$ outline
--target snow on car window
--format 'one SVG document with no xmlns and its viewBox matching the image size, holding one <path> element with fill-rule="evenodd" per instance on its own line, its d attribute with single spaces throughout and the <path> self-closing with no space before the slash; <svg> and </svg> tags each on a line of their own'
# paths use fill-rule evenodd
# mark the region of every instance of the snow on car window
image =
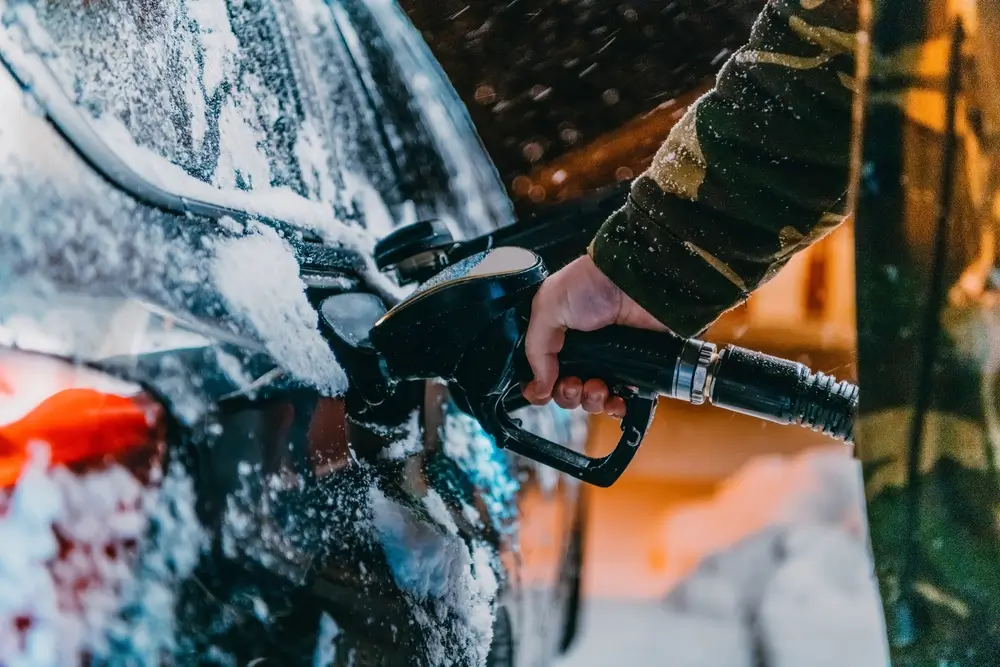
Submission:
<svg viewBox="0 0 1000 667">
<path fill-rule="evenodd" d="M 241 0 L 183 0 L 179 2 L 124 0 L 93 2 L 70 0 L 66 2 L 35 2 L 34 9 L 41 24 L 58 49 L 58 62 L 77 102 L 98 119 L 114 119 L 126 127 L 135 143 L 183 168 L 191 176 L 225 190 L 251 190 L 275 186 L 285 186 L 304 196 L 309 195 L 299 165 L 296 147 L 303 121 L 296 83 L 290 64 L 291 54 L 283 47 L 280 19 L 272 4 Z"/>
<path fill-rule="evenodd" d="M 166 191 L 310 229 L 329 243 L 354 247 L 369 258 L 375 239 L 394 228 L 398 212 L 382 199 L 400 205 L 384 163 L 373 158 L 371 133 L 357 131 L 358 93 L 346 85 L 344 60 L 336 51 L 333 18 L 322 0 L 301 0 L 294 4 L 254 0 L 100 1 L 73 0 L 19 5 L 12 18 L 29 33 L 36 48 L 49 54 L 46 63 L 113 152 L 144 178 Z M 202 245 L 215 256 L 210 271 L 216 290 L 235 315 L 255 329 L 277 361 L 300 378 L 331 392 L 344 389 L 343 375 L 315 327 L 315 312 L 305 303 L 295 257 L 288 245 L 273 244 L 272 259 L 292 271 L 281 276 L 257 274 L 269 287 L 248 300 L 233 297 L 246 294 L 247 269 L 260 259 L 255 228 L 247 227 L 248 243 L 202 239 Z M 390 292 L 392 287 L 372 268 L 371 280 Z"/>
</svg>

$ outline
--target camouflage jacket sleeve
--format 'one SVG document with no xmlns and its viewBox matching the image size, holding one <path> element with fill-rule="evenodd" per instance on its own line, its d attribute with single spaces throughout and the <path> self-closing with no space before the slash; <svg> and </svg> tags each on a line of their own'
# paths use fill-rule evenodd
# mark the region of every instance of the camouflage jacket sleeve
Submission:
<svg viewBox="0 0 1000 667">
<path fill-rule="evenodd" d="M 849 172 L 858 0 L 770 0 L 755 24 L 748 44 L 734 54 L 718 75 L 714 89 L 698 100 L 676 125 L 648 168 L 634 183 L 625 206 L 606 221 L 588 249 L 598 267 L 637 302 L 680 335 L 695 335 L 769 279 L 796 252 L 825 234 L 844 219 Z"/>
</svg>

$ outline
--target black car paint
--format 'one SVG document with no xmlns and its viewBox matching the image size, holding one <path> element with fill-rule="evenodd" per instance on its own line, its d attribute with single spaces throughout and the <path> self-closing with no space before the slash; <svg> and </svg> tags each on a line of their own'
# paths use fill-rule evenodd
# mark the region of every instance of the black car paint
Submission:
<svg viewBox="0 0 1000 667">
<path fill-rule="evenodd" d="M 560 637 L 529 636 L 547 625 L 537 623 L 542 618 L 562 623 L 561 557 L 547 566 L 549 578 L 531 592 L 521 589 L 515 506 L 508 517 L 490 516 L 489 493 L 443 452 L 437 427 L 448 390 L 437 385 L 412 387 L 397 398 L 396 412 L 383 412 L 379 424 L 362 424 L 351 420 L 348 399 L 324 397 L 312 389 L 281 376 L 248 393 L 229 381 L 217 362 L 219 351 L 235 356 L 254 378 L 267 378 L 276 365 L 252 339 L 243 339 L 224 329 L 207 346 L 106 361 L 105 366 L 140 381 L 170 405 L 180 382 L 198 393 L 211 409 L 196 423 L 171 423 L 172 457 L 184 461 L 195 474 L 201 519 L 214 533 L 211 551 L 185 586 L 178 608 L 180 664 L 245 664 L 265 657 L 269 665 L 312 661 L 319 613 L 326 611 L 335 618 L 355 656 L 372 664 L 428 664 L 426 628 L 413 622 L 413 607 L 423 604 L 408 597 L 396 585 L 381 548 L 368 529 L 367 489 L 374 483 L 400 502 L 415 505 L 421 488 L 435 488 L 449 506 L 463 540 L 489 543 L 501 582 L 497 626 L 509 628 L 510 647 L 500 642 L 493 651 L 531 665 L 547 660 Z M 44 107 L 49 119 L 89 165 L 120 193 L 137 220 L 165 228 L 180 243 L 220 231 L 197 220 L 240 213 L 210 203 L 157 190 L 114 158 L 114 153 L 77 121 L 80 114 L 57 90 L 43 91 L 38 81 L 5 59 L 5 63 Z M 532 469 L 507 458 L 511 476 L 519 478 L 521 489 L 532 489 L 549 504 L 564 505 L 571 520 L 555 526 L 560 555 L 569 541 L 568 531 L 575 523 L 576 485 L 562 480 L 557 488 L 540 491 Z M 380 460 L 379 455 L 394 436 L 406 435 L 405 418 L 414 408 L 421 412 L 426 442 L 422 451 L 401 461 Z M 227 547 L 222 536 L 227 497 L 238 493 L 257 524 Z M 332 249 L 318 272 L 342 273 L 363 284 L 357 265 Z M 190 317 L 225 317 L 209 294 L 198 309 L 198 294 L 188 292 L 183 300 Z M 422 160 L 419 178 L 408 186 L 429 196 L 447 185 L 432 175 L 432 159 Z M 439 619 L 449 655 L 460 664 L 473 658 L 459 639 L 447 646 L 449 619 Z M 485 520 L 473 526 L 458 508 L 460 499 L 479 507 Z M 308 253 L 311 236 L 270 220 Z M 156 301 L 171 290 L 164 284 L 136 291 Z M 249 476 L 238 473 L 255 456 L 259 465 Z M 252 601 L 263 600 L 269 614 L 262 620 Z M 109 191 L 95 183 L 93 197 L 106 196 Z M 177 311 L 180 299 L 158 304 Z M 288 487 L 271 488 L 283 474 Z M 427 516 L 432 531 L 441 529 Z"/>
</svg>

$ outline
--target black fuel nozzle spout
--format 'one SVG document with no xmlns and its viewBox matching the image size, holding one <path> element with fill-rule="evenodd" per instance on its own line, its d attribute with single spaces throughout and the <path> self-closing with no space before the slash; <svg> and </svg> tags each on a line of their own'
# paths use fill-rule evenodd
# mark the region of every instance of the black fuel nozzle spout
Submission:
<svg viewBox="0 0 1000 667">
<path fill-rule="evenodd" d="M 709 374 L 709 392 L 711 403 L 718 407 L 783 424 L 800 425 L 849 443 L 853 441 L 853 428 L 859 400 L 859 388 L 850 382 L 837 380 L 832 376 L 813 371 L 803 364 L 771 356 L 736 346 L 727 346 L 715 359 Z"/>
<path fill-rule="evenodd" d="M 811 370 L 802 364 L 731 345 L 720 351 L 713 344 L 668 333 L 614 326 L 593 332 L 569 331 L 559 357 L 560 375 L 602 380 L 627 403 L 620 442 L 608 456 L 591 457 L 527 432 L 512 414 L 528 406 L 520 387 L 533 377 L 523 349 L 532 298 L 548 272 L 540 257 L 527 249 L 503 246 L 473 255 L 441 271 L 388 313 L 367 313 L 368 323 L 377 322 L 364 334 L 345 328 L 340 337 L 363 339 L 351 352 L 367 359 L 369 371 L 360 377 L 371 386 L 358 389 L 364 396 L 378 397 L 403 382 L 440 377 L 450 383 L 464 406 L 500 446 L 600 487 L 612 485 L 629 465 L 650 426 L 659 397 L 669 397 L 697 405 L 704 403 L 778 423 L 804 426 L 850 442 L 858 399 L 858 387 Z"/>
</svg>

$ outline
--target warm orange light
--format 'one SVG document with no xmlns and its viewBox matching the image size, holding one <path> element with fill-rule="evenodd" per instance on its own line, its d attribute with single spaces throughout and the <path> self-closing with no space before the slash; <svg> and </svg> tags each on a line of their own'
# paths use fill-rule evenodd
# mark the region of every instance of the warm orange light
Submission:
<svg viewBox="0 0 1000 667">
<path fill-rule="evenodd" d="M 98 463 L 142 450 L 156 449 L 163 440 L 163 409 L 137 385 L 106 376 L 98 371 L 45 356 L 0 350 L 0 489 L 14 484 L 28 459 L 31 446 L 36 443 L 49 446 L 52 464 L 70 466 Z"/>
<path fill-rule="evenodd" d="M 824 496 L 830 482 L 821 471 L 842 460 L 849 466 L 851 452 L 838 444 L 808 448 L 792 458 L 774 456 L 757 458 L 722 483 L 711 498 L 674 509 L 668 515 L 663 535 L 666 555 L 668 588 L 672 586 L 693 572 L 709 555 L 722 552 L 748 537 L 782 521 L 791 520 L 821 503 L 831 515 L 828 519 L 837 521 L 845 530 L 858 535 L 865 529 L 861 505 L 852 503 L 855 499 L 847 494 L 831 499 Z"/>
</svg>

